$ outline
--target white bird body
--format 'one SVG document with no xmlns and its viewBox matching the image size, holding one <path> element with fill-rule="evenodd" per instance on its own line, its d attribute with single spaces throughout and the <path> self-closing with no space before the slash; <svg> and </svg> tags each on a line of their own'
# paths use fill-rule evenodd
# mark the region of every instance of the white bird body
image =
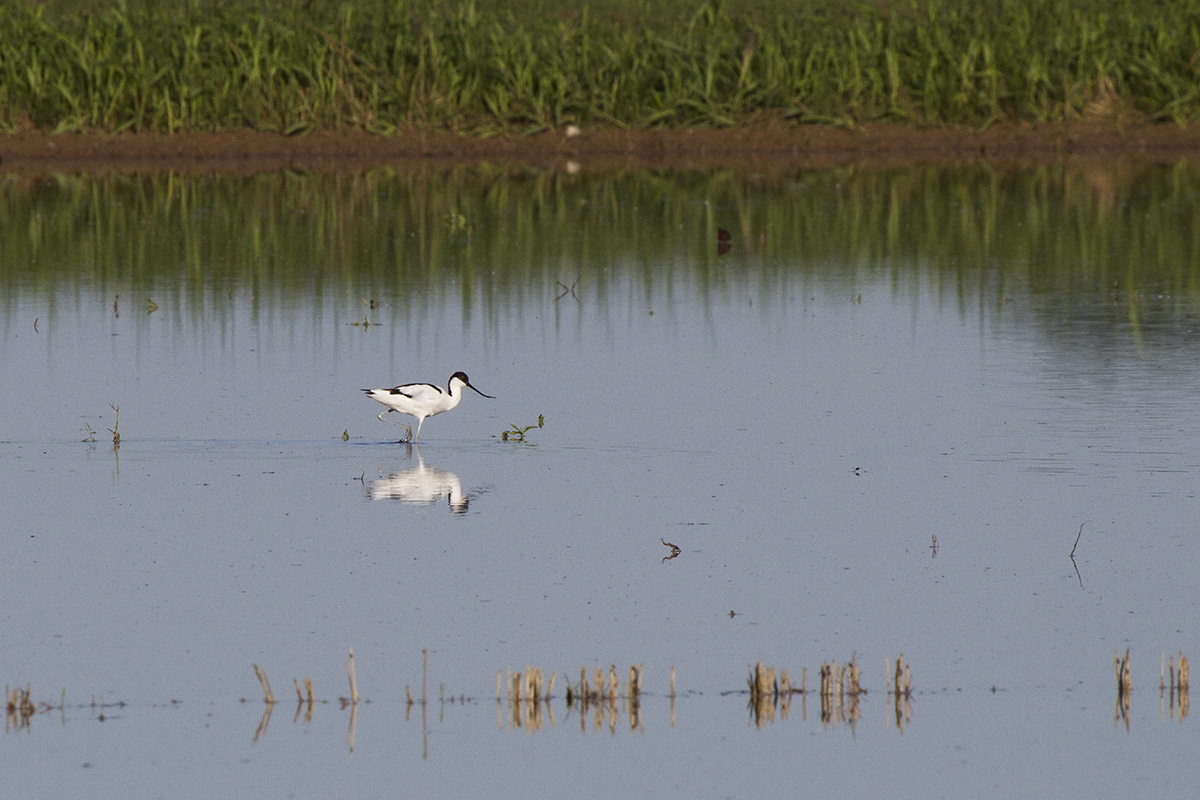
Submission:
<svg viewBox="0 0 1200 800">
<path fill-rule="evenodd" d="M 418 422 L 417 433 L 413 435 L 410 426 L 405 426 L 408 430 L 408 440 L 418 441 L 421 427 L 425 418 L 453 409 L 458 405 L 462 398 L 462 387 L 468 387 L 480 395 L 492 399 L 496 399 L 481 392 L 469 382 L 469 378 L 464 372 L 458 371 L 451 376 L 446 389 L 427 383 L 419 383 L 399 385 L 389 389 L 362 389 L 368 396 L 386 406 L 387 410 L 379 414 L 379 419 L 384 422 L 384 416 L 390 412 L 394 411 L 413 416 Z"/>
</svg>

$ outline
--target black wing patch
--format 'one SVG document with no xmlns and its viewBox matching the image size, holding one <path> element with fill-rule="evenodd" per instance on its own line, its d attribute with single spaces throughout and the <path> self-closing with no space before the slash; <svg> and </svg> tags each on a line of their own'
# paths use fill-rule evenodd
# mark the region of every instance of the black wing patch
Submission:
<svg viewBox="0 0 1200 800">
<path fill-rule="evenodd" d="M 388 390 L 391 395 L 402 395 L 411 398 L 416 395 L 403 390 L 411 388 L 428 388 L 440 394 L 446 393 L 441 387 L 431 384 L 411 384 L 398 386 Z"/>
</svg>

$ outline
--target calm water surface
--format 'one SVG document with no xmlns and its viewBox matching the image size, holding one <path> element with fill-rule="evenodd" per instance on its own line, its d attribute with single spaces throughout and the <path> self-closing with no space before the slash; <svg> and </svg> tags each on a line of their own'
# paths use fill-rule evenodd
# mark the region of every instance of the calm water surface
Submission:
<svg viewBox="0 0 1200 800">
<path fill-rule="evenodd" d="M 1195 167 L 1056 167 L 1002 175 L 982 167 L 883 172 L 519 174 L 483 169 L 429 175 L 83 178 L 1 182 L 0 471 L 4 484 L 1 676 L 57 707 L 6 733 L 0 755 L 13 796 L 172 797 L 416 794 L 422 796 L 835 794 L 916 797 L 1135 796 L 1195 788 L 1196 722 L 1158 699 L 1161 654 L 1198 655 L 1200 463 L 1200 250 Z M 856 657 L 867 690 L 854 714 L 824 719 L 815 692 L 756 725 L 744 692 L 747 667 L 759 660 L 816 684 L 820 663 Z M 445 379 L 461 369 L 495 401 L 469 394 L 453 412 L 427 420 L 419 449 L 403 446 L 360 388 Z M 564 683 L 607 665 L 645 667 L 639 721 L 566 708 Z M 495 706 L 496 673 L 530 665 L 557 673 L 556 698 L 534 726 Z M 293 679 L 312 678 L 319 702 L 308 721 L 285 699 L 266 720 L 252 663 L 264 668 L 283 699 Z M 915 694 L 899 721 L 885 690 L 885 666 L 903 653 Z M 1128 715 L 1119 719 L 1112 654 L 1130 648 L 1134 693 Z M 352 646 L 363 704 L 351 720 L 343 665 Z M 501 441 L 502 432 L 538 419 L 525 444 Z M 428 705 L 406 706 L 406 687 L 419 697 L 426 651 Z"/>
</svg>

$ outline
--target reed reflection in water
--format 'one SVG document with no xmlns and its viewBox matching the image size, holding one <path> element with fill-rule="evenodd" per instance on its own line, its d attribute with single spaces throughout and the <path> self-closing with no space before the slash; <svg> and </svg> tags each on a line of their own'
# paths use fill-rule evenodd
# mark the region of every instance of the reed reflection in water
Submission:
<svg viewBox="0 0 1200 800">
<path fill-rule="evenodd" d="M 285 173 L 250 176 L 55 176 L 35 181 L 0 180 L 0 212 L 3 216 L 0 310 L 11 312 L 26 293 L 54 295 L 50 319 L 82 289 L 111 298 L 153 294 L 155 304 L 188 309 L 189 327 L 230 324 L 230 294 L 251 294 L 253 316 L 323 307 L 311 299 L 334 295 L 338 323 L 380 319 L 380 302 L 414 334 L 443 306 L 481 317 L 484 325 L 546 311 L 546 297 L 611 304 L 615 264 L 640 276 L 647 305 L 660 305 L 681 290 L 712 298 L 754 291 L 753 302 L 770 302 L 813 282 L 849 293 L 884 278 L 900 285 L 923 285 L 964 311 L 997 315 L 1017 288 L 1066 301 L 1112 298 L 1116 319 L 1135 327 L 1148 306 L 1163 303 L 1195 313 L 1200 233 L 1181 221 L 1200 217 L 1200 165 L 1184 160 L 1173 166 L 1084 163 L 998 171 L 984 165 L 863 171 L 852 168 L 787 173 L 636 171 L 595 174 L 481 167 L 411 173 L 381 169 L 358 175 Z M 731 249 L 723 255 L 717 245 L 732 239 Z"/>
</svg>

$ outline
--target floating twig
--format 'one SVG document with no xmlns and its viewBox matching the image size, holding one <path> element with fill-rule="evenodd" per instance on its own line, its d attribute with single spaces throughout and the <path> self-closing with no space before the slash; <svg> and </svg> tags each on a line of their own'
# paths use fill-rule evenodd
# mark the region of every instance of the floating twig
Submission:
<svg viewBox="0 0 1200 800">
<path fill-rule="evenodd" d="M 256 664 L 252 664 L 253 668 L 263 690 L 265 703 L 272 706 L 275 702 L 266 673 Z"/>
<path fill-rule="evenodd" d="M 299 703 L 307 702 L 311 707 L 315 701 L 313 686 L 310 678 L 305 678 L 304 682 L 304 686 L 307 693 L 307 699 L 302 691 L 300 683 L 295 679 L 293 680 L 295 689 L 297 693 Z"/>
<path fill-rule="evenodd" d="M 315 700 L 313 687 L 310 679 L 306 678 L 304 682 L 304 686 L 307 692 L 307 709 L 305 715 L 305 722 L 311 722 Z M 298 721 L 301 710 L 305 708 L 306 704 L 306 698 L 297 679 L 293 679 L 294 685 L 298 698 L 298 703 L 295 715 L 293 721 Z"/>
<path fill-rule="evenodd" d="M 1074 568 L 1076 572 L 1080 587 L 1083 589 L 1082 577 L 1075 559 L 1075 551 L 1081 536 L 1083 528 L 1086 522 L 1081 523 L 1077 537 L 1069 554 L 1069 558 L 1072 562 Z"/>
<path fill-rule="evenodd" d="M 675 544 L 667 542 L 660 536 L 660 540 L 664 546 L 671 548 L 671 553 L 668 555 L 663 557 L 660 563 L 665 563 L 665 561 L 673 559 L 679 556 L 682 550 Z"/>
<path fill-rule="evenodd" d="M 1087 521 L 1086 521 L 1082 523 L 1081 522 L 1077 536 L 1077 537 L 1069 554 L 1069 557 L 1073 560 L 1078 543 L 1081 537 L 1083 528 Z"/>
<path fill-rule="evenodd" d="M 348 661 L 346 665 L 346 670 L 349 681 L 350 691 L 350 704 L 356 706 L 359 701 L 359 696 L 356 684 L 356 678 L 353 651 L 350 647 Z"/>
</svg>

